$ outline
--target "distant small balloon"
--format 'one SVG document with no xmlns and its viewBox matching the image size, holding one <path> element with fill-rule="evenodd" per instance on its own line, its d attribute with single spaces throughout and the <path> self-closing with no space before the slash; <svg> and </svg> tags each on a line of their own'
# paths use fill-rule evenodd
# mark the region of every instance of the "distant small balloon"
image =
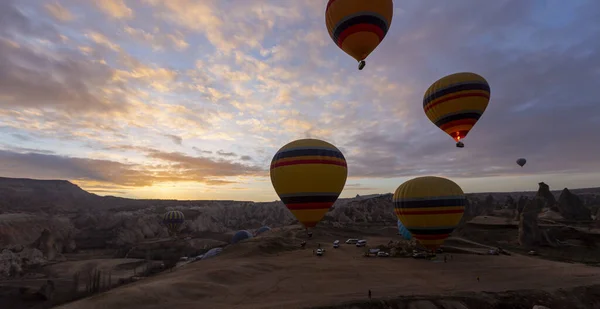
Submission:
<svg viewBox="0 0 600 309">
<path fill-rule="evenodd" d="M 184 214 L 180 211 L 172 210 L 174 211 L 169 211 L 164 214 L 163 217 L 162 223 L 166 226 L 170 233 L 173 235 L 177 234 L 180 228 L 184 222 L 185 218 Z"/>
<path fill-rule="evenodd" d="M 519 166 L 523 167 L 526 163 L 526 159 L 524 158 L 519 158 L 516 162 Z"/>
</svg>

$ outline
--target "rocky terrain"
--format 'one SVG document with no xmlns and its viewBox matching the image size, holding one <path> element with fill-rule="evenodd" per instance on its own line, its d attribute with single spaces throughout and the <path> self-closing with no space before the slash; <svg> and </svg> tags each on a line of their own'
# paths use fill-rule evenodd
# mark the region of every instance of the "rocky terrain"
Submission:
<svg viewBox="0 0 600 309">
<path fill-rule="evenodd" d="M 31 277 L 48 278 L 47 268 L 55 264 L 88 259 L 123 259 L 162 260 L 182 256 L 195 256 L 215 247 L 222 247 L 228 244 L 234 232 L 241 229 L 254 230 L 265 225 L 276 228 L 298 223 L 281 202 L 215 201 L 138 200 L 112 197 L 104 197 L 89 193 L 67 181 L 0 178 L 0 280 L 24 280 Z M 537 192 L 479 193 L 467 195 L 468 203 L 463 222 L 454 235 L 513 251 L 527 253 L 532 251 L 544 258 L 592 264 L 600 264 L 600 232 L 599 228 L 600 188 L 551 191 L 549 186 L 542 182 Z M 392 194 L 380 194 L 338 200 L 318 226 L 337 229 L 366 230 L 395 226 L 396 218 L 393 211 Z M 178 209 L 187 216 L 178 240 L 171 240 L 161 221 L 162 214 L 169 209 Z"/>
</svg>

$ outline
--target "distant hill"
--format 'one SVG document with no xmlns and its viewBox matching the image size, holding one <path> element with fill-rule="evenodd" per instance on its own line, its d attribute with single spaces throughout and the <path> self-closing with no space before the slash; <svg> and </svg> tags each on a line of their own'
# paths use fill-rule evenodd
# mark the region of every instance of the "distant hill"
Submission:
<svg viewBox="0 0 600 309">
<path fill-rule="evenodd" d="M 12 178 L 0 177 L 0 213 L 4 211 L 19 212 L 44 212 L 48 213 L 76 211 L 81 210 L 108 210 L 112 209 L 127 210 L 133 210 L 150 206 L 168 207 L 182 205 L 208 206 L 218 203 L 228 202 L 237 203 L 251 203 L 247 201 L 209 201 L 177 200 L 133 199 L 110 196 L 100 196 L 86 191 L 74 184 L 66 180 L 42 180 L 22 178 Z"/>
<path fill-rule="evenodd" d="M 157 207 L 184 206 L 214 206 L 218 204 L 241 204 L 254 203 L 249 201 L 215 200 L 178 200 L 132 199 L 109 196 L 101 196 L 85 191 L 78 186 L 66 180 L 41 180 L 21 178 L 10 178 L 0 177 L 0 211 L 23 212 L 37 212 L 42 211 L 47 213 L 76 211 L 81 210 L 108 210 L 112 209 L 125 210 L 133 210 L 152 206 Z M 483 199 L 490 195 L 497 201 L 501 201 L 510 196 L 517 198 L 521 196 L 534 196 L 537 191 L 527 191 L 523 192 L 496 192 L 470 193 L 466 195 L 470 198 Z M 391 193 L 383 194 L 357 195 L 356 197 L 340 199 L 340 202 L 363 201 L 372 199 L 385 198 L 389 199 Z M 572 189 L 571 192 L 580 195 L 600 195 L 600 188 L 586 188 L 582 189 Z M 558 196 L 561 190 L 553 190 L 552 193 Z"/>
<path fill-rule="evenodd" d="M 19 210 L 23 212 L 62 210 L 72 209 L 86 205 L 93 206 L 103 198 L 88 192 L 70 182 L 65 180 L 40 180 L 20 178 L 6 178 L 0 177 L 0 210 Z"/>
</svg>

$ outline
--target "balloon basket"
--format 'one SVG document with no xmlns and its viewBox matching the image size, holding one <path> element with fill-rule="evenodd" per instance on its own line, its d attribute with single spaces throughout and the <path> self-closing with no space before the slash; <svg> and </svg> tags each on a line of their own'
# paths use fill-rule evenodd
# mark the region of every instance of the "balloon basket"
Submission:
<svg viewBox="0 0 600 309">
<path fill-rule="evenodd" d="M 360 60 L 362 61 L 359 61 L 358 68 L 358 70 L 363 70 L 364 66 L 365 68 L 366 62 L 364 60 Z"/>
<path fill-rule="evenodd" d="M 465 147 L 464 146 L 464 143 L 463 143 L 459 141 L 459 142 L 456 143 L 456 147 L 461 148 Z"/>
</svg>

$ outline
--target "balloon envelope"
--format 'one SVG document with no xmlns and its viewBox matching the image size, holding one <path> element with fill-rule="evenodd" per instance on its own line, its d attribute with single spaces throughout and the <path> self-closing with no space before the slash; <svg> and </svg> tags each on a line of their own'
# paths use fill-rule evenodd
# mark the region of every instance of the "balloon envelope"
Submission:
<svg viewBox="0 0 600 309">
<path fill-rule="evenodd" d="M 263 233 L 271 230 L 271 228 L 267 226 L 262 226 L 264 227 L 261 227 L 255 231 L 254 235 L 256 236 Z"/>
<path fill-rule="evenodd" d="M 280 199 L 292 213 L 306 228 L 313 227 L 320 221 L 337 199 L 344 187 L 347 177 L 347 166 L 345 158 L 339 149 L 327 142 L 315 139 L 301 139 L 289 143 L 282 147 L 273 157 L 270 168 L 270 175 L 273 186 Z"/>
<path fill-rule="evenodd" d="M 457 142 L 465 138 L 484 112 L 488 105 L 490 97 L 490 87 L 486 80 L 478 74 L 467 72 L 462 72 L 449 75 L 442 78 L 432 84 L 427 90 L 424 95 L 423 106 L 426 116 L 438 127 L 453 138 Z"/>
<path fill-rule="evenodd" d="M 163 217 L 162 222 L 172 234 L 178 233 L 177 232 L 184 222 L 185 218 L 184 214 L 180 211 L 172 210 L 174 211 L 169 211 L 164 214 Z"/>
<path fill-rule="evenodd" d="M 526 163 L 526 159 L 524 158 L 519 158 L 516 162 L 519 166 L 523 167 Z"/>
<path fill-rule="evenodd" d="M 358 61 L 366 59 L 369 54 L 379 45 L 386 35 L 391 24 L 393 15 L 393 0 L 329 0 L 325 11 L 326 21 L 326 25 L 330 36 L 336 45 L 349 55 Z"/>
<path fill-rule="evenodd" d="M 223 249 L 219 247 L 211 249 L 204 254 L 201 258 L 201 260 L 204 260 L 209 258 L 214 257 L 218 255 L 222 252 Z"/>
<path fill-rule="evenodd" d="M 412 179 L 405 182 L 397 188 L 394 194 L 393 199 L 396 214 L 398 218 L 414 237 L 425 247 L 433 250 L 442 245 L 445 240 L 456 227 L 459 223 L 463 215 L 466 203 L 466 198 L 462 190 L 457 184 L 450 180 L 445 178 L 430 176 L 425 176 Z"/>
<path fill-rule="evenodd" d="M 412 237 L 411 233 L 408 230 L 402 223 L 399 219 L 397 222 L 399 233 L 405 240 L 410 240 Z"/>
<path fill-rule="evenodd" d="M 252 238 L 252 233 L 246 230 L 239 230 L 241 231 L 237 231 L 233 236 L 231 242 L 233 244 L 237 243 L 242 240 Z"/>
</svg>

